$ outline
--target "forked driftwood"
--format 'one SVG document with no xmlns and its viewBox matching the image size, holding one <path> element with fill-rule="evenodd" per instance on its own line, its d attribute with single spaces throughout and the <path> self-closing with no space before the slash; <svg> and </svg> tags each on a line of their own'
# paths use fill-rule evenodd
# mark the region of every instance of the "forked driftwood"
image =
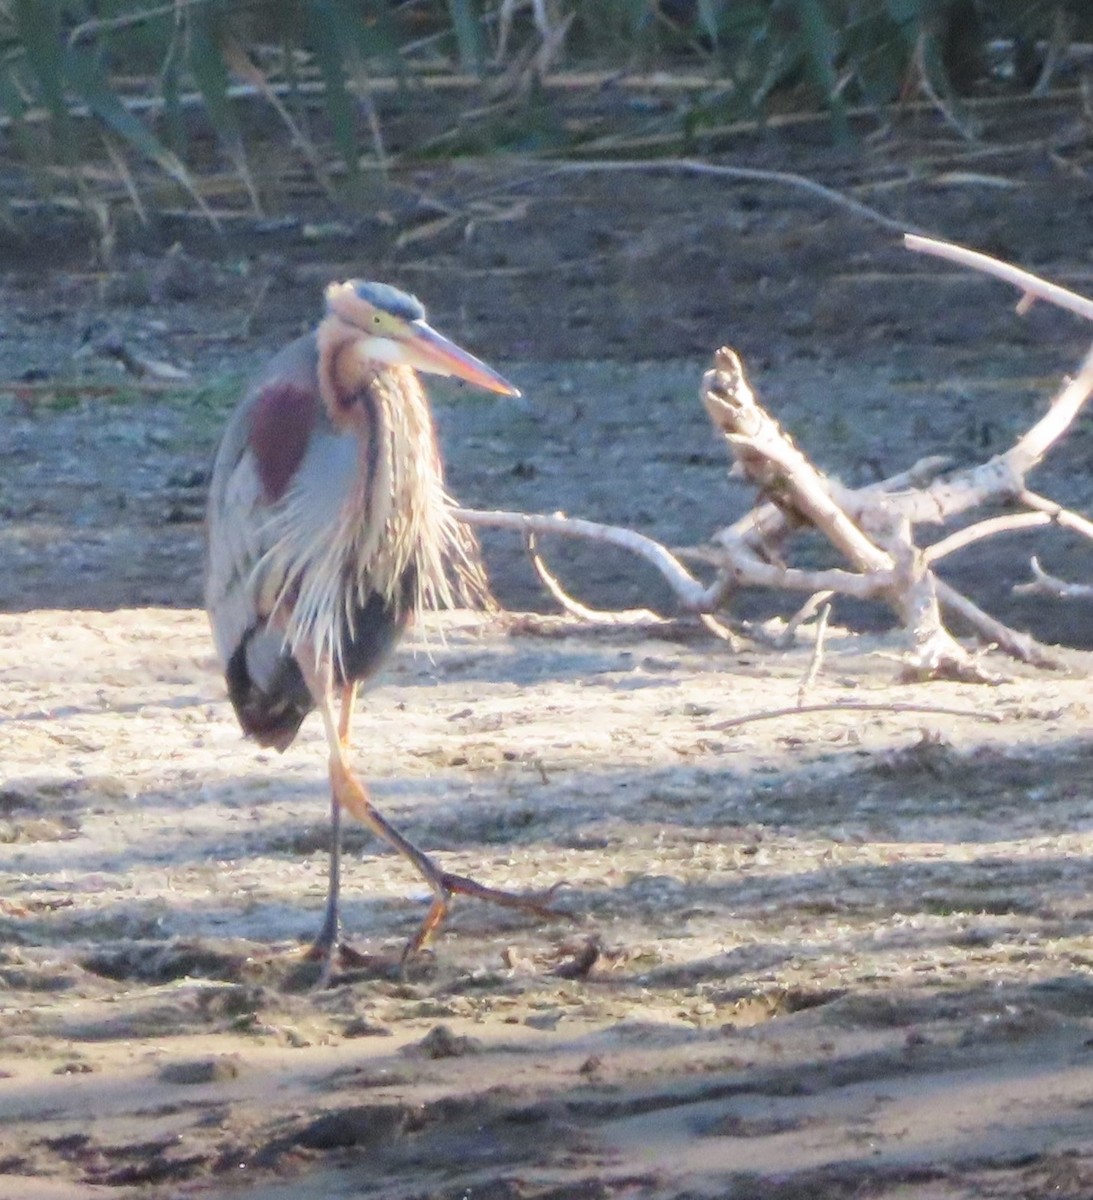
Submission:
<svg viewBox="0 0 1093 1200">
<path fill-rule="evenodd" d="M 790 624 L 793 629 L 835 595 L 878 600 L 894 609 L 906 634 L 905 669 L 916 678 L 995 679 L 946 629 L 943 616 L 958 616 L 984 641 L 1019 659 L 1042 666 L 1056 665 L 1048 649 L 990 616 L 936 574 L 936 565 L 959 548 L 998 534 L 1056 524 L 1093 538 L 1093 522 L 1029 490 L 1025 478 L 1069 427 L 1093 390 L 1093 349 L 1044 415 L 1006 451 L 977 466 L 946 473 L 947 460 L 931 457 L 888 479 L 855 490 L 818 471 L 759 403 L 736 351 L 723 346 L 702 381 L 701 398 L 717 430 L 723 435 L 740 474 L 754 485 L 762 500 L 741 519 L 715 533 L 707 546 L 675 551 L 636 531 L 565 516 L 459 510 L 460 518 L 473 525 L 514 529 L 529 539 L 541 533 L 608 543 L 644 557 L 665 577 L 683 610 L 708 620 L 728 607 L 736 589 L 761 587 L 806 593 L 810 598 Z M 1022 290 L 1021 309 L 1040 299 L 1093 319 L 1093 302 L 1020 269 L 961 247 L 923 237 L 907 236 L 908 246 L 997 276 Z M 844 566 L 813 570 L 788 563 L 789 542 L 803 529 L 817 530 L 837 550 Z M 559 603 L 573 616 L 618 624 L 647 623 L 656 615 L 642 609 L 613 616 L 587 609 L 564 592 L 536 554 L 536 569 Z M 921 546 L 916 535 L 920 526 L 939 526 L 982 505 L 1017 505 L 1017 511 L 983 519 Z M 1055 595 L 1084 595 L 1088 592 L 1049 577 L 1034 565 L 1037 588 Z M 706 583 L 684 561 L 712 567 L 714 577 Z"/>
<path fill-rule="evenodd" d="M 1059 599 L 1068 599 L 1089 600 L 1093 599 L 1093 585 L 1067 582 L 1044 571 L 1037 558 L 1033 557 L 1030 563 L 1033 576 L 1033 581 L 1017 586 L 1014 590 L 1021 594 L 1035 594 L 1046 595 Z"/>
<path fill-rule="evenodd" d="M 726 347 L 716 352 L 713 369 L 703 378 L 702 397 L 715 426 L 724 435 L 741 473 L 766 494 L 782 516 L 781 529 L 768 519 L 763 532 L 724 529 L 712 539 L 725 555 L 715 563 L 725 586 L 724 600 L 733 586 L 751 582 L 747 568 L 780 552 L 788 534 L 805 526 L 817 529 L 845 559 L 855 579 L 872 586 L 872 596 L 891 604 L 910 640 L 905 660 L 907 672 L 918 677 L 942 676 L 974 680 L 989 678 L 977 660 L 946 630 L 941 615 L 938 581 L 921 550 L 914 544 L 912 522 L 888 501 L 889 493 L 875 492 L 865 503 L 852 506 L 840 502 L 830 481 L 808 461 L 757 402 L 737 353 Z M 801 572 L 811 591 L 823 588 L 841 594 L 860 594 L 860 586 L 852 592 L 827 572 Z M 1019 647 L 1021 656 L 1046 663 L 1047 658 L 1029 641 Z"/>
</svg>

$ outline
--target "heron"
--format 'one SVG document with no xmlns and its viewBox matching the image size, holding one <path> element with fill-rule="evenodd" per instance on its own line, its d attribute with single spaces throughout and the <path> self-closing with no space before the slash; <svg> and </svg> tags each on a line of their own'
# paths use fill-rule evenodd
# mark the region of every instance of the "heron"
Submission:
<svg viewBox="0 0 1093 1200">
<path fill-rule="evenodd" d="M 420 927 L 404 948 L 403 961 L 422 948 L 446 916 L 453 893 L 548 915 L 550 893 L 520 894 L 486 886 L 444 870 L 381 815 L 350 763 L 351 726 L 358 687 L 378 672 L 409 625 L 425 609 L 452 604 L 463 583 L 473 592 L 486 586 L 475 539 L 456 518 L 454 502 L 446 488 L 432 413 L 418 373 L 453 377 L 507 397 L 519 391 L 490 367 L 432 328 L 418 299 L 389 285 L 353 279 L 326 287 L 324 316 L 313 331 L 282 348 L 246 390 L 224 429 L 212 470 L 206 519 L 205 602 L 228 693 L 243 733 L 262 746 L 285 751 L 312 710 L 321 715 L 329 759 L 331 841 L 325 914 L 309 955 L 323 961 L 326 977 L 340 941 L 341 812 L 345 809 L 408 860 L 428 884 L 434 896 Z"/>
</svg>

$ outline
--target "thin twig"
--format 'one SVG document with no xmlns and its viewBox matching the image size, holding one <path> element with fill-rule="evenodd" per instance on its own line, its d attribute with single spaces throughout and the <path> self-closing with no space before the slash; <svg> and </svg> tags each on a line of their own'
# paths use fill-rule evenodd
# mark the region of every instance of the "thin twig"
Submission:
<svg viewBox="0 0 1093 1200">
<path fill-rule="evenodd" d="M 1093 320 L 1093 301 L 1059 285 L 1051 283 L 1027 271 L 986 254 L 949 242 L 909 232 L 904 238 L 904 244 L 910 250 L 935 256 L 990 275 L 1011 284 L 1023 293 L 1046 301 L 1089 320 Z"/>
<path fill-rule="evenodd" d="M 788 649 L 793 645 L 797 629 L 820 609 L 827 605 L 834 594 L 830 589 L 813 593 L 790 619 L 782 632 L 776 640 L 776 644 L 783 649 Z"/>
<path fill-rule="evenodd" d="M 1004 719 L 999 715 L 972 708 L 961 708 L 905 703 L 890 704 L 877 702 L 832 702 L 790 706 L 758 711 L 702 727 L 704 731 L 721 731 L 739 727 L 755 722 L 820 712 L 847 711 L 853 712 L 904 713 L 916 713 L 947 716 L 964 717 L 1000 724 Z"/>
<path fill-rule="evenodd" d="M 794 173 L 736 166 L 730 166 L 683 158 L 643 160 L 614 160 L 565 163 L 554 168 L 548 174 L 587 173 L 667 172 L 785 186 L 802 191 L 882 227 L 902 234 L 917 233 L 925 240 L 930 240 L 925 231 L 907 222 L 898 221 L 855 199 L 805 176 Z"/>
<path fill-rule="evenodd" d="M 1086 600 L 1093 599 L 1093 585 L 1067 582 L 1044 571 L 1035 555 L 1030 561 L 1030 568 L 1034 577 L 1032 582 L 1015 585 L 1012 590 L 1014 594 L 1025 595 L 1046 594 L 1058 599 L 1070 599 Z"/>
<path fill-rule="evenodd" d="M 186 380 L 169 381 L 152 377 L 128 377 L 123 381 L 115 383 L 15 381 L 0 381 L 0 396 L 11 396 L 23 403 L 49 402 L 50 397 L 72 397 L 87 399 L 122 396 L 132 392 L 165 393 L 179 390 Z"/>
<path fill-rule="evenodd" d="M 725 642 L 732 653 L 739 653 L 742 648 L 742 642 L 729 627 L 710 613 L 701 613 L 697 615 L 701 624 L 715 637 Z"/>
<path fill-rule="evenodd" d="M 923 549 L 925 561 L 932 564 L 966 546 L 1001 533 L 1012 532 L 1051 524 L 1054 518 L 1046 512 L 1028 512 L 1002 515 L 984 520 L 959 530 Z"/>
<path fill-rule="evenodd" d="M 535 534 L 528 532 L 525 537 L 525 546 L 532 565 L 541 583 L 564 611 L 587 623 L 612 626 L 666 624 L 668 619 L 646 608 L 623 610 L 603 610 L 591 608 L 573 598 L 563 587 L 558 579 L 547 567 L 536 547 Z"/>
<path fill-rule="evenodd" d="M 707 589 L 662 545 L 651 538 L 631 530 L 558 514 L 532 514 L 494 510 L 455 509 L 456 518 L 474 527 L 506 528 L 522 533 L 554 534 L 618 546 L 644 558 L 655 566 L 668 581 L 682 604 L 692 612 L 706 611 L 720 590 L 719 586 Z"/>
<path fill-rule="evenodd" d="M 172 0 L 162 5 L 108 18 L 98 17 L 86 20 L 75 26 L 69 35 L 68 44 L 70 48 L 84 38 L 93 35 L 97 36 L 103 33 L 157 19 L 162 16 L 175 14 L 183 8 L 207 4 L 209 0 Z"/>
<path fill-rule="evenodd" d="M 1088 539 L 1093 539 L 1093 521 L 1059 505 L 1054 501 L 1026 489 L 1019 494 L 1018 501 L 1028 507 L 1050 515 L 1054 523 Z"/>
<path fill-rule="evenodd" d="M 823 662 L 827 624 L 832 605 L 828 602 L 821 607 L 816 626 L 815 643 L 808 667 L 799 686 L 797 696 L 797 706 L 799 710 L 803 705 L 805 695 L 815 682 Z"/>
</svg>

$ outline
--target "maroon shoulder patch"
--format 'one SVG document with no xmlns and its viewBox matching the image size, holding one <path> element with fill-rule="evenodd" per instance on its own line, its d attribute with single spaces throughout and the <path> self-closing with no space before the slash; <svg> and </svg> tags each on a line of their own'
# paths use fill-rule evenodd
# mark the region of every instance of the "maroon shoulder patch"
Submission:
<svg viewBox="0 0 1093 1200">
<path fill-rule="evenodd" d="M 319 412 L 320 398 L 315 392 L 295 384 L 270 384 L 259 394 L 252 407 L 249 443 L 267 500 L 274 503 L 284 495 L 306 451 Z"/>
</svg>

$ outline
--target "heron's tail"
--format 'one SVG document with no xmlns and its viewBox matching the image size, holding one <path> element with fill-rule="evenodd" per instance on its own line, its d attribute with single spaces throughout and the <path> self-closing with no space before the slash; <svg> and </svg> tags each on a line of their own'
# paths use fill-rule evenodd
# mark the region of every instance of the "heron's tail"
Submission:
<svg viewBox="0 0 1093 1200">
<path fill-rule="evenodd" d="M 284 646 L 284 636 L 257 624 L 248 630 L 228 663 L 226 673 L 229 695 L 244 733 L 262 746 L 284 751 L 294 739 L 303 720 L 316 705 L 296 661 Z"/>
</svg>

